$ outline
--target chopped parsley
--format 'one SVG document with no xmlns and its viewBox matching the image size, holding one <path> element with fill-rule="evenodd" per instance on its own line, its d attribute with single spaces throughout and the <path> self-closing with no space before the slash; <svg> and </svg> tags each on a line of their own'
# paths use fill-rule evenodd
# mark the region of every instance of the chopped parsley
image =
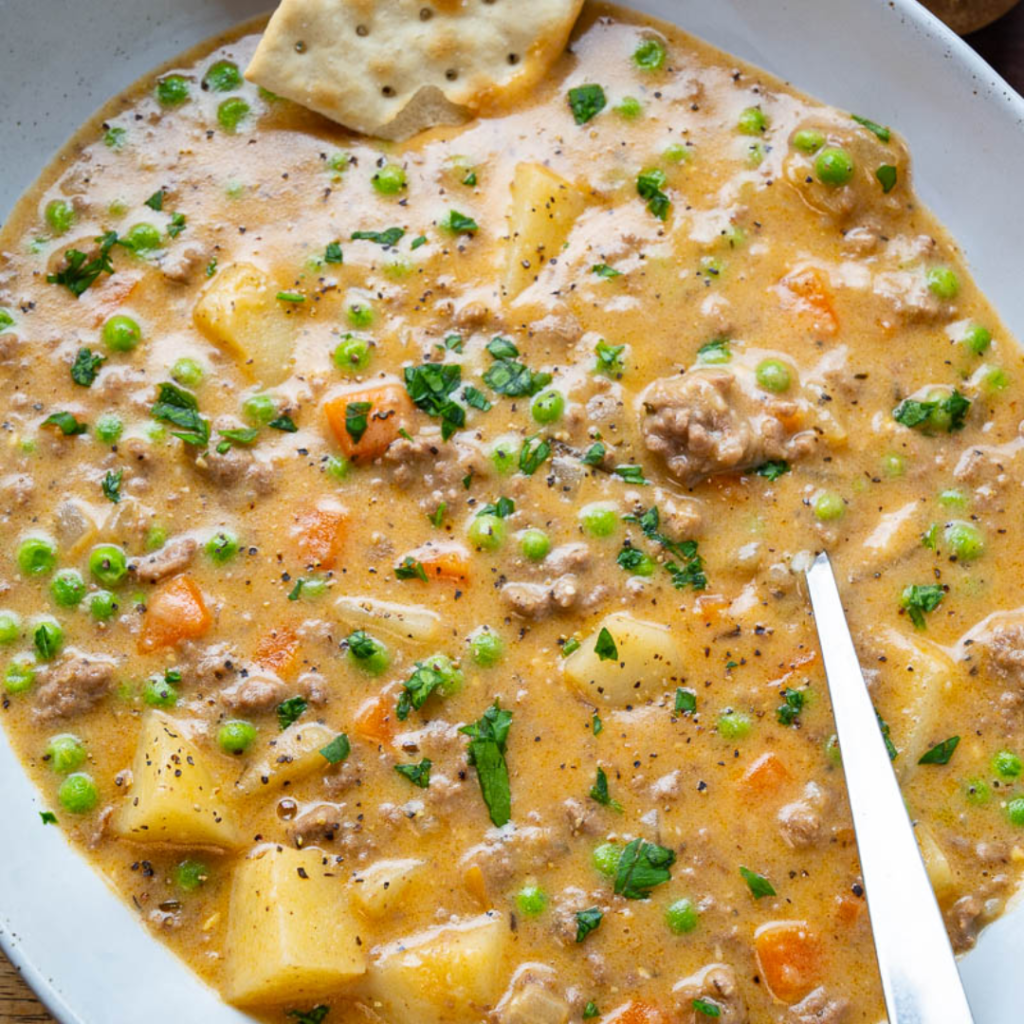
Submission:
<svg viewBox="0 0 1024 1024">
<path fill-rule="evenodd" d="M 372 403 L 365 401 L 347 403 L 345 407 L 345 425 L 346 431 L 352 439 L 357 445 L 368 428 L 368 415 L 372 407 Z"/>
<path fill-rule="evenodd" d="M 649 482 L 644 476 L 642 467 L 637 465 L 622 465 L 614 468 L 613 473 L 628 483 L 639 485 L 647 485 Z"/>
<path fill-rule="evenodd" d="M 609 279 L 622 276 L 621 272 L 605 263 L 601 263 L 591 266 L 591 272 L 601 279 Z"/>
<path fill-rule="evenodd" d="M 425 235 L 419 235 L 410 244 L 410 249 L 415 250 L 427 243 L 427 239 Z"/>
<path fill-rule="evenodd" d="M 286 1016 L 294 1018 L 297 1024 L 322 1024 L 329 1012 L 329 1007 L 325 1005 L 319 1005 L 307 1011 L 289 1010 Z"/>
<path fill-rule="evenodd" d="M 592 733 L 596 738 L 603 730 L 603 724 L 602 720 L 596 711 L 592 713 Z"/>
<path fill-rule="evenodd" d="M 662 189 L 667 179 L 664 171 L 654 168 L 642 172 L 638 177 L 636 182 L 637 192 L 640 197 L 647 200 L 647 208 L 650 213 L 662 221 L 666 220 L 671 204 L 667 195 Z"/>
<path fill-rule="evenodd" d="M 476 514 L 477 517 L 484 515 L 493 515 L 499 518 L 506 518 L 512 515 L 515 510 L 515 502 L 511 499 L 503 496 L 495 503 L 489 503 L 482 507 Z"/>
<path fill-rule="evenodd" d="M 519 356 L 520 353 L 518 347 L 509 339 L 499 336 L 494 336 L 486 346 L 487 352 L 496 359 L 513 359 Z"/>
<path fill-rule="evenodd" d="M 895 186 L 897 182 L 897 170 L 895 166 L 889 165 L 880 165 L 874 174 L 882 186 L 884 194 L 888 194 Z"/>
<path fill-rule="evenodd" d="M 754 470 L 756 474 L 765 478 L 771 482 L 775 481 L 785 474 L 789 472 L 791 468 L 788 462 L 784 460 L 770 460 L 763 463 Z"/>
<path fill-rule="evenodd" d="M 891 138 L 891 132 L 889 128 L 882 126 L 871 120 L 851 113 L 851 119 L 866 129 L 874 134 L 884 143 L 888 143 Z"/>
<path fill-rule="evenodd" d="M 624 360 L 623 355 L 626 345 L 611 345 L 603 339 L 596 344 L 595 351 L 597 360 L 595 371 L 611 377 L 620 377 L 624 371 Z"/>
<path fill-rule="evenodd" d="M 889 725 L 881 717 L 876 710 L 876 716 L 883 739 L 885 747 L 891 761 L 895 761 L 898 756 L 898 751 L 891 738 Z"/>
<path fill-rule="evenodd" d="M 678 542 L 672 540 L 660 532 L 660 513 L 656 505 L 638 514 L 624 516 L 625 521 L 637 523 L 645 535 L 649 539 L 658 543 L 684 563 L 678 566 L 675 562 L 666 562 L 665 567 L 672 579 L 673 585 L 676 589 L 684 589 L 689 586 L 694 590 L 707 589 L 707 579 L 702 558 L 698 553 L 697 541 L 689 540 Z"/>
<path fill-rule="evenodd" d="M 232 444 L 245 446 L 250 445 L 256 440 L 259 434 L 259 428 L 255 427 L 247 428 L 232 428 L 218 431 L 219 435 L 224 438 L 227 444 L 218 444 L 217 451 L 221 453 L 228 450 Z"/>
<path fill-rule="evenodd" d="M 753 897 L 758 900 L 764 897 L 777 895 L 776 891 L 770 881 L 763 875 L 757 873 L 746 867 L 741 866 L 738 871 L 747 884 Z"/>
<path fill-rule="evenodd" d="M 335 241 L 330 243 L 326 247 L 324 257 L 324 262 L 328 264 L 343 264 L 343 251 L 340 242 Z"/>
<path fill-rule="evenodd" d="M 595 1018 L 600 1016 L 600 1010 L 595 1002 L 591 1000 L 585 1004 L 582 1014 L 582 1019 L 586 1020 Z"/>
<path fill-rule="evenodd" d="M 715 1018 L 720 1017 L 721 1013 L 719 1006 L 708 1000 L 701 998 L 695 998 L 692 1002 L 692 1008 L 697 1012 L 709 1017 Z"/>
<path fill-rule="evenodd" d="M 919 765 L 944 765 L 948 764 L 960 741 L 960 736 L 952 736 L 937 744 L 922 755 L 918 762 Z"/>
<path fill-rule="evenodd" d="M 63 435 L 72 436 L 84 434 L 88 429 L 86 424 L 77 420 L 73 413 L 65 411 L 60 411 L 52 414 L 43 421 L 44 426 L 57 426 Z"/>
<path fill-rule="evenodd" d="M 698 363 L 714 365 L 727 363 L 731 361 L 731 353 L 730 342 L 728 338 L 718 337 L 700 346 L 697 352 Z"/>
<path fill-rule="evenodd" d="M 595 645 L 595 651 L 600 661 L 610 660 L 614 661 L 618 659 L 618 650 L 614 639 L 609 631 L 606 627 L 602 627 L 598 635 Z"/>
<path fill-rule="evenodd" d="M 902 425 L 912 428 L 935 426 L 943 427 L 947 432 L 954 432 L 963 428 L 966 416 L 971 406 L 971 401 L 955 389 L 947 398 L 924 401 L 910 399 L 903 400 L 892 412 L 893 418 Z"/>
<path fill-rule="evenodd" d="M 440 528 L 443 522 L 447 508 L 447 503 L 442 501 L 435 510 L 434 512 L 428 515 L 428 519 L 435 528 Z"/>
<path fill-rule="evenodd" d="M 591 788 L 589 792 L 589 796 L 598 803 L 611 808 L 619 812 L 623 811 L 620 803 L 610 797 L 608 782 L 607 776 L 603 768 L 597 767 L 595 783 Z"/>
<path fill-rule="evenodd" d="M 405 557 L 394 569 L 396 578 L 400 580 L 419 579 L 424 582 L 428 582 L 428 578 L 426 570 L 422 563 L 410 555 Z"/>
<path fill-rule="evenodd" d="M 293 304 L 300 304 L 305 302 L 306 298 L 302 293 L 294 291 L 282 291 L 277 293 L 276 297 L 278 301 Z"/>
<path fill-rule="evenodd" d="M 455 332 L 444 337 L 443 343 L 436 346 L 446 351 L 454 351 L 460 355 L 463 351 L 463 337 Z"/>
<path fill-rule="evenodd" d="M 155 419 L 170 423 L 181 429 L 171 433 L 189 445 L 204 447 L 209 443 L 210 429 L 209 421 L 200 415 L 196 398 L 193 394 L 168 382 L 164 382 L 159 385 L 158 401 L 151 407 L 151 414 Z"/>
<path fill-rule="evenodd" d="M 44 811 L 39 813 L 42 824 L 57 824 L 58 820 L 52 811 Z"/>
<path fill-rule="evenodd" d="M 403 684 L 403 689 L 397 705 L 397 716 L 400 721 L 406 721 L 411 710 L 419 710 L 434 691 L 444 683 L 446 677 L 437 669 L 432 667 L 424 662 L 417 662 L 412 675 Z"/>
<path fill-rule="evenodd" d="M 405 233 L 404 229 L 397 227 L 392 227 L 382 231 L 355 231 L 351 236 L 352 240 L 365 240 L 373 242 L 385 247 L 394 247 L 401 239 Z"/>
<path fill-rule="evenodd" d="M 909 585 L 903 591 L 901 597 L 901 604 L 906 610 L 916 629 L 921 630 L 926 629 L 925 614 L 934 611 L 939 605 L 945 595 L 943 587 L 938 584 L 927 584 L 925 585 Z"/>
<path fill-rule="evenodd" d="M 417 787 L 425 789 L 429 787 L 432 764 L 430 759 L 425 758 L 418 763 L 414 764 L 403 764 L 395 765 L 395 771 L 405 777 Z"/>
<path fill-rule="evenodd" d="M 804 707 L 806 700 L 805 691 L 790 688 L 786 688 L 783 693 L 784 703 L 777 708 L 776 713 L 777 721 L 781 724 L 788 726 L 796 725 L 800 714 Z"/>
<path fill-rule="evenodd" d="M 101 486 L 102 492 L 107 499 L 113 503 L 119 503 L 121 499 L 121 495 L 120 491 L 124 469 L 119 469 L 115 472 L 109 469 L 103 479 Z"/>
<path fill-rule="evenodd" d="M 642 839 L 634 839 L 623 850 L 619 860 L 614 883 L 614 893 L 629 899 L 647 899 L 655 886 L 671 880 L 671 866 L 675 863 L 676 857 L 674 851 Z"/>
<path fill-rule="evenodd" d="M 526 475 L 533 475 L 547 459 L 551 453 L 551 443 L 545 439 L 538 440 L 539 435 L 533 435 L 525 439 L 519 454 L 518 464 L 520 471 Z"/>
<path fill-rule="evenodd" d="M 187 223 L 187 219 L 185 214 L 178 212 L 174 212 L 171 216 L 167 229 L 168 236 L 173 239 L 177 237 L 186 229 Z"/>
<path fill-rule="evenodd" d="M 507 766 L 504 754 L 512 718 L 512 712 L 501 708 L 496 699 L 494 704 L 488 708 L 477 722 L 461 727 L 460 732 L 469 736 L 468 762 L 476 769 L 482 795 L 493 824 L 499 828 L 511 821 L 511 793 Z"/>
<path fill-rule="evenodd" d="M 156 212 L 161 212 L 163 208 L 164 194 L 163 190 L 159 190 L 145 200 L 145 205 Z"/>
<path fill-rule="evenodd" d="M 695 691 L 681 687 L 676 689 L 674 705 L 674 709 L 677 713 L 686 714 L 692 714 L 696 712 L 697 706 L 697 700 Z"/>
<path fill-rule="evenodd" d="M 472 218 L 465 215 L 452 208 L 443 224 L 452 234 L 466 234 L 473 235 L 479 230 L 477 222 Z"/>
<path fill-rule="evenodd" d="M 603 461 L 607 453 L 606 446 L 600 442 L 594 442 L 587 450 L 581 458 L 582 463 L 589 466 L 599 466 Z"/>
<path fill-rule="evenodd" d="M 565 641 L 562 647 L 562 657 L 565 658 L 569 656 L 581 647 L 581 643 L 577 637 L 571 637 Z"/>
<path fill-rule="evenodd" d="M 101 366 L 106 361 L 106 357 L 100 354 L 94 354 L 87 346 L 79 349 L 70 370 L 71 379 L 77 384 L 84 387 L 90 387 L 95 380 Z"/>
<path fill-rule="evenodd" d="M 274 429 L 285 432 L 292 433 L 297 432 L 298 428 L 291 416 L 283 414 L 269 421 L 268 427 Z"/>
<path fill-rule="evenodd" d="M 469 406 L 484 412 L 489 411 L 492 407 L 491 401 L 480 391 L 475 387 L 471 385 L 466 385 L 463 390 L 463 398 Z"/>
<path fill-rule="evenodd" d="M 55 274 L 47 275 L 47 282 L 62 285 L 78 298 L 93 285 L 102 273 L 112 275 L 114 270 L 110 255 L 110 251 L 119 240 L 116 232 L 108 232 L 96 239 L 99 246 L 97 254 L 91 259 L 84 253 L 76 249 L 65 250 L 65 266 Z"/>
<path fill-rule="evenodd" d="M 568 103 L 576 124 L 581 125 L 586 124 L 605 108 L 607 101 L 603 87 L 598 84 L 586 84 L 569 89 L 568 94 Z"/>
<path fill-rule="evenodd" d="M 461 366 L 454 364 L 429 363 L 405 368 L 404 373 L 406 391 L 414 404 L 431 417 L 440 417 L 442 422 L 442 438 L 447 441 L 456 430 L 465 424 L 466 410 L 450 396 L 461 387 Z"/>
<path fill-rule="evenodd" d="M 298 720 L 307 709 L 308 703 L 304 697 L 297 695 L 284 700 L 277 707 L 277 717 L 280 730 L 284 730 Z"/>
<path fill-rule="evenodd" d="M 576 912 L 575 917 L 577 925 L 577 929 L 575 939 L 576 943 L 581 943 L 585 940 L 587 936 L 599 927 L 603 918 L 603 912 L 598 908 L 595 907 Z"/>
<path fill-rule="evenodd" d="M 346 734 L 340 733 L 331 740 L 325 747 L 320 749 L 319 753 L 331 764 L 335 764 L 340 763 L 346 760 L 350 754 L 351 749 L 350 742 Z"/>
</svg>

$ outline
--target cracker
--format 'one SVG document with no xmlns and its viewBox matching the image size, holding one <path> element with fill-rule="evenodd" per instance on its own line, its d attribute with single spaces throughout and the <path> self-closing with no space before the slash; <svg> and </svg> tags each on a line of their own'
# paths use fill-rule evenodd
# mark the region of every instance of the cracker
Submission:
<svg viewBox="0 0 1024 1024">
<path fill-rule="evenodd" d="M 432 124 L 459 123 L 473 114 L 504 106 L 536 85 L 563 50 L 584 0 L 284 0 L 274 14 L 246 72 L 246 77 L 267 89 L 363 133 L 398 139 L 405 138 Z"/>
</svg>

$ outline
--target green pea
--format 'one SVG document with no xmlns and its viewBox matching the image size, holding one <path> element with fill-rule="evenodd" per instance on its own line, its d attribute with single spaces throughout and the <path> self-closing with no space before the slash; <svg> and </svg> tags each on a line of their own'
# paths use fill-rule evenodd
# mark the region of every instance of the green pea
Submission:
<svg viewBox="0 0 1024 1024">
<path fill-rule="evenodd" d="M 178 383 L 189 388 L 194 388 L 201 384 L 205 375 L 205 370 L 199 362 L 189 357 L 182 357 L 175 362 L 171 369 L 171 377 Z"/>
<path fill-rule="evenodd" d="M 565 406 L 565 397 L 555 389 L 548 389 L 536 395 L 531 402 L 531 415 L 536 422 L 546 424 L 556 422 L 563 414 Z"/>
<path fill-rule="evenodd" d="M 43 576 L 51 574 L 56 566 L 57 552 L 55 545 L 48 539 L 41 537 L 30 537 L 22 541 L 17 550 L 16 558 L 19 569 L 26 576 Z"/>
<path fill-rule="evenodd" d="M 992 764 L 993 771 L 1003 778 L 1010 779 L 1019 777 L 1024 766 L 1020 757 L 1011 751 L 1001 750 L 993 757 Z"/>
<path fill-rule="evenodd" d="M 1024 798 L 1018 797 L 1008 803 L 1006 809 L 1007 818 L 1011 824 L 1017 827 L 1024 827 Z"/>
<path fill-rule="evenodd" d="M 226 564 L 238 554 L 239 548 L 239 542 L 237 537 L 233 532 L 226 530 L 220 530 L 207 541 L 204 549 L 207 555 L 218 565 Z"/>
<path fill-rule="evenodd" d="M 443 654 L 434 654 L 425 659 L 422 664 L 426 667 L 434 670 L 441 678 L 438 691 L 444 696 L 451 696 L 457 693 L 464 687 L 464 674 L 456 665 L 451 658 Z"/>
<path fill-rule="evenodd" d="M 98 621 L 107 621 L 113 617 L 119 607 L 116 596 L 107 590 L 98 590 L 89 595 L 87 602 L 91 616 Z"/>
<path fill-rule="evenodd" d="M 99 798 L 97 786 L 90 775 L 80 772 L 76 772 L 64 779 L 58 790 L 58 799 L 63 808 L 73 814 L 84 814 L 93 810 L 98 802 Z"/>
<path fill-rule="evenodd" d="M 16 694 L 24 692 L 31 688 L 35 680 L 36 673 L 34 657 L 30 654 L 22 654 L 13 659 L 5 669 L 4 680 L 5 689 L 12 694 Z"/>
<path fill-rule="evenodd" d="M 123 423 L 120 417 L 113 413 L 105 413 L 100 416 L 95 423 L 94 430 L 96 437 L 105 444 L 113 445 L 118 441 L 123 432 Z"/>
<path fill-rule="evenodd" d="M 665 46 L 659 39 L 649 38 L 641 41 L 635 50 L 633 56 L 633 60 L 637 67 L 646 71 L 653 71 L 662 69 L 666 61 L 667 53 Z"/>
<path fill-rule="evenodd" d="M 496 440 L 491 447 L 490 457 L 495 469 L 499 474 L 506 475 L 512 473 L 518 466 L 518 454 L 521 443 L 518 438 L 513 435 L 507 435 Z"/>
<path fill-rule="evenodd" d="M 0 307 L 0 331 L 5 330 L 14 326 L 16 321 L 8 309 Z"/>
<path fill-rule="evenodd" d="M 79 572 L 74 569 L 68 568 L 58 571 L 51 581 L 50 586 L 51 594 L 56 604 L 61 607 L 77 607 L 85 596 L 86 586 Z"/>
<path fill-rule="evenodd" d="M 159 549 L 166 543 L 167 537 L 167 530 L 161 525 L 157 524 L 150 527 L 145 538 L 145 546 L 147 551 L 153 551 Z"/>
<path fill-rule="evenodd" d="M 348 308 L 346 314 L 349 323 L 354 327 L 358 329 L 363 329 L 371 326 L 374 320 L 374 312 L 371 306 L 365 304 L 353 303 Z"/>
<path fill-rule="evenodd" d="M 626 96 L 613 110 L 620 116 L 627 120 L 636 120 L 642 115 L 643 109 L 642 105 L 638 99 L 631 96 Z"/>
<path fill-rule="evenodd" d="M 583 507 L 580 512 L 580 521 L 585 531 L 596 537 L 602 538 L 611 536 L 617 529 L 619 522 L 618 512 L 612 507 L 603 503 L 592 503 Z"/>
<path fill-rule="evenodd" d="M 505 646 L 500 636 L 494 632 L 484 627 L 474 633 L 470 639 L 470 648 L 472 657 L 475 663 L 482 667 L 491 667 L 499 662 L 503 656 Z"/>
<path fill-rule="evenodd" d="M 167 709 L 175 707 L 178 703 L 179 695 L 176 685 L 168 680 L 163 676 L 154 676 L 147 679 L 143 685 L 142 694 L 143 702 L 148 706 Z"/>
<path fill-rule="evenodd" d="M 638 553 L 639 557 L 632 561 L 628 564 L 623 566 L 632 576 L 649 577 L 655 574 L 657 563 L 648 553 Z"/>
<path fill-rule="evenodd" d="M 56 235 L 62 235 L 67 232 L 76 220 L 75 208 L 68 202 L 61 199 L 55 199 L 46 205 L 44 213 L 45 219 L 51 230 Z"/>
<path fill-rule="evenodd" d="M 692 152 L 687 146 L 680 144 L 670 144 L 662 153 L 662 157 L 666 162 L 678 164 L 689 161 L 692 157 Z"/>
<path fill-rule="evenodd" d="M 15 613 L 11 611 L 4 611 L 0 613 L 0 644 L 9 644 L 18 640 L 21 634 L 21 621 L 19 616 Z"/>
<path fill-rule="evenodd" d="M 950 268 L 946 266 L 938 266 L 929 268 L 926 274 L 926 282 L 930 290 L 937 298 L 947 301 L 954 299 L 960 291 L 960 283 L 957 274 Z"/>
<path fill-rule="evenodd" d="M 110 350 L 120 352 L 128 352 L 135 348 L 142 340 L 141 328 L 135 320 L 125 315 L 120 314 L 109 318 L 104 324 L 102 330 L 103 341 Z"/>
<path fill-rule="evenodd" d="M 756 369 L 756 379 L 759 386 L 768 391 L 775 393 L 785 392 L 791 386 L 791 374 L 787 365 L 779 359 L 766 359 L 759 363 Z"/>
<path fill-rule="evenodd" d="M 277 403 L 271 396 L 264 394 L 257 394 L 247 397 L 242 404 L 242 412 L 247 420 L 258 425 L 265 425 L 277 416 Z"/>
<path fill-rule="evenodd" d="M 115 585 L 123 580 L 128 570 L 127 557 L 123 549 L 115 545 L 109 544 L 95 546 L 90 553 L 88 563 L 90 572 L 98 582 L 107 586 Z"/>
<path fill-rule="evenodd" d="M 222 128 L 229 132 L 235 132 L 239 126 L 248 116 L 251 110 L 250 105 L 244 100 L 238 97 L 232 97 L 221 102 L 217 109 L 217 119 Z"/>
<path fill-rule="evenodd" d="M 160 231 L 153 224 L 142 222 L 130 227 L 122 240 L 125 246 L 129 248 L 138 255 L 145 255 L 161 248 L 162 237 Z"/>
<path fill-rule="evenodd" d="M 475 517 L 471 522 L 469 528 L 469 537 L 474 546 L 481 550 L 492 551 L 496 550 L 502 546 L 506 538 L 507 529 L 504 520 L 494 515 L 484 514 Z"/>
<path fill-rule="evenodd" d="M 189 859 L 179 863 L 173 870 L 173 875 L 176 886 L 185 892 L 192 892 L 197 890 L 208 880 L 210 872 L 206 865 L 198 861 Z"/>
<path fill-rule="evenodd" d="M 357 374 L 363 371 L 368 367 L 371 357 L 371 346 L 365 339 L 346 333 L 333 351 L 332 358 L 338 369 L 347 374 Z"/>
<path fill-rule="evenodd" d="M 240 88 L 242 84 L 242 76 L 237 64 L 229 60 L 219 60 L 210 66 L 206 72 L 202 81 L 203 88 L 217 92 L 229 92 Z"/>
<path fill-rule="evenodd" d="M 831 734 L 825 744 L 825 754 L 830 763 L 836 766 L 841 765 L 842 761 L 841 752 L 837 735 Z"/>
<path fill-rule="evenodd" d="M 527 917 L 535 917 L 540 915 L 545 909 L 548 903 L 548 896 L 539 886 L 527 884 L 517 893 L 515 899 L 517 907 L 522 914 Z"/>
<path fill-rule="evenodd" d="M 348 477 L 351 470 L 351 464 L 348 459 L 343 456 L 333 455 L 328 457 L 325 464 L 325 472 L 334 480 L 340 482 L 344 480 Z"/>
<path fill-rule="evenodd" d="M 940 492 L 937 498 L 938 501 L 943 507 L 961 510 L 967 507 L 968 502 L 967 495 L 961 490 L 954 488 L 949 488 Z"/>
<path fill-rule="evenodd" d="M 992 393 L 1005 390 L 1010 385 L 1010 377 L 1003 369 L 997 366 L 984 366 L 979 373 L 979 378 L 985 391 Z"/>
<path fill-rule="evenodd" d="M 697 926 L 699 919 L 699 912 L 690 899 L 680 898 L 668 906 L 665 910 L 665 921 L 671 931 L 675 934 L 684 934 L 693 931 Z"/>
<path fill-rule="evenodd" d="M 754 168 L 759 167 L 764 160 L 767 154 L 767 150 L 763 143 L 759 142 L 755 142 L 748 147 L 747 156 L 747 162 L 750 167 Z"/>
<path fill-rule="evenodd" d="M 968 562 L 978 558 L 984 553 L 985 543 L 983 535 L 977 527 L 967 521 L 956 520 L 947 524 L 944 530 L 944 537 L 946 545 L 954 557 L 959 561 Z"/>
<path fill-rule="evenodd" d="M 732 740 L 744 738 L 750 733 L 752 726 L 751 718 L 744 713 L 729 711 L 720 715 L 717 721 L 717 732 L 724 739 Z"/>
<path fill-rule="evenodd" d="M 60 650 L 64 642 L 64 633 L 62 628 L 56 620 L 51 618 L 45 618 L 38 621 L 33 634 L 34 645 L 39 658 L 43 660 L 51 660 Z"/>
<path fill-rule="evenodd" d="M 176 107 L 186 102 L 190 97 L 190 89 L 188 80 L 181 75 L 173 74 L 158 80 L 155 91 L 158 102 L 165 107 Z"/>
<path fill-rule="evenodd" d="M 983 778 L 972 778 L 962 781 L 961 788 L 964 796 L 967 801 L 973 805 L 977 806 L 981 806 L 988 803 L 991 798 L 991 792 L 990 788 Z"/>
<path fill-rule="evenodd" d="M 887 477 L 894 478 L 900 477 L 904 475 L 906 471 L 906 461 L 904 457 L 897 453 L 887 453 L 882 460 L 882 470 Z"/>
<path fill-rule="evenodd" d="M 242 720 L 231 720 L 224 723 L 219 729 L 217 735 L 217 743 L 226 754 L 240 755 L 246 752 L 257 739 L 257 729 L 252 723 Z"/>
<path fill-rule="evenodd" d="M 741 134 L 756 136 L 765 132 L 768 126 L 768 119 L 759 106 L 745 108 L 740 114 L 737 121 L 737 129 Z"/>
<path fill-rule="evenodd" d="M 820 150 L 815 159 L 814 165 L 816 176 L 821 183 L 831 187 L 839 187 L 848 183 L 852 178 L 854 171 L 854 163 L 850 154 L 844 148 L 831 146 Z"/>
<path fill-rule="evenodd" d="M 825 143 L 825 136 L 819 131 L 812 129 L 800 129 L 793 134 L 792 139 L 792 145 L 797 149 L 808 154 L 812 154 L 820 150 Z"/>
<path fill-rule="evenodd" d="M 354 666 L 372 676 L 379 676 L 388 669 L 391 659 L 387 647 L 381 642 L 362 631 L 358 631 L 348 637 L 348 661 Z"/>
<path fill-rule="evenodd" d="M 383 195 L 395 195 L 407 186 L 407 178 L 404 169 L 399 165 L 388 163 L 376 171 L 371 179 L 374 190 Z"/>
<path fill-rule="evenodd" d="M 841 496 L 831 491 L 822 491 L 817 494 L 813 500 L 812 505 L 815 516 L 822 521 L 830 521 L 840 519 L 845 514 L 845 503 Z"/>
<path fill-rule="evenodd" d="M 51 738 L 45 750 L 44 758 L 52 770 L 59 774 L 66 775 L 79 769 L 86 760 L 86 749 L 81 739 L 71 733 L 63 733 Z"/>
<path fill-rule="evenodd" d="M 550 550 L 550 539 L 544 531 L 538 528 L 529 528 L 522 533 L 519 539 L 520 549 L 524 556 L 533 561 L 538 561 L 544 558 Z"/>
<path fill-rule="evenodd" d="M 594 849 L 591 857 L 593 866 L 601 873 L 607 876 L 614 876 L 617 872 L 622 850 L 617 844 L 609 842 L 601 844 Z"/>
<path fill-rule="evenodd" d="M 966 329 L 961 339 L 962 343 L 971 351 L 980 356 L 989 348 L 992 338 L 990 331 L 982 325 L 977 323 L 972 323 Z"/>
</svg>

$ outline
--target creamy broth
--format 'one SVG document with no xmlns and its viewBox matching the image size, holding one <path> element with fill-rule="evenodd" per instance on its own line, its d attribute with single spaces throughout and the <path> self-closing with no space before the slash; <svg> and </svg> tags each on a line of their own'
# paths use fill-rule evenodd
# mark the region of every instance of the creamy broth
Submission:
<svg viewBox="0 0 1024 1024">
<path fill-rule="evenodd" d="M 832 555 L 863 664 L 954 945 L 965 950 L 1013 891 L 1021 858 L 1021 686 L 1024 656 L 1020 555 L 1020 351 L 965 270 L 956 245 L 913 196 L 908 153 L 895 131 L 851 118 L 667 26 L 593 5 L 543 87 L 508 113 L 390 145 L 358 137 L 244 82 L 217 61 L 245 68 L 258 27 L 207 45 L 111 103 L 60 155 L 4 225 L 0 261 L 4 562 L 0 574 L 6 730 L 60 826 L 157 935 L 230 1000 L 269 1020 L 429 1022 L 877 1022 L 884 1014 L 829 702 L 801 573 L 816 550 Z"/>
</svg>

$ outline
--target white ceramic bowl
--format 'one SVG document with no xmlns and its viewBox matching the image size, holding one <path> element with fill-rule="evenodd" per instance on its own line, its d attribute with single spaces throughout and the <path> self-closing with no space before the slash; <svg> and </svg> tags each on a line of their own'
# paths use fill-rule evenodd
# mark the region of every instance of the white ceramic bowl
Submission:
<svg viewBox="0 0 1024 1024">
<path fill-rule="evenodd" d="M 1024 102 L 978 56 L 911 0 L 625 0 L 626 4 L 677 23 L 689 31 L 776 74 L 828 102 L 897 126 L 909 141 L 914 158 L 917 190 L 958 238 L 979 281 L 1011 327 L 1024 322 L 1024 298 L 1015 246 L 1024 234 L 1024 203 L 1018 193 L 1017 170 L 1024 165 Z M 62 1024 L 110 1024 L 120 1022 L 229 1024 L 250 1019 L 225 1005 L 144 929 L 137 918 L 67 846 L 58 830 L 41 826 L 37 812 L 43 807 L 6 743 L 0 740 L 0 943 Z M 3 151 L 0 216 L 4 216 L 59 146 L 105 100 L 184 49 L 261 11 L 257 0 L 83 0 L 0 0 L 0 137 Z M 1024 948 L 1024 913 L 1006 915 L 983 934 L 977 949 L 960 963 L 978 1024 L 1007 1024 L 1024 1019 L 1024 977 L 1017 952 Z"/>
</svg>

